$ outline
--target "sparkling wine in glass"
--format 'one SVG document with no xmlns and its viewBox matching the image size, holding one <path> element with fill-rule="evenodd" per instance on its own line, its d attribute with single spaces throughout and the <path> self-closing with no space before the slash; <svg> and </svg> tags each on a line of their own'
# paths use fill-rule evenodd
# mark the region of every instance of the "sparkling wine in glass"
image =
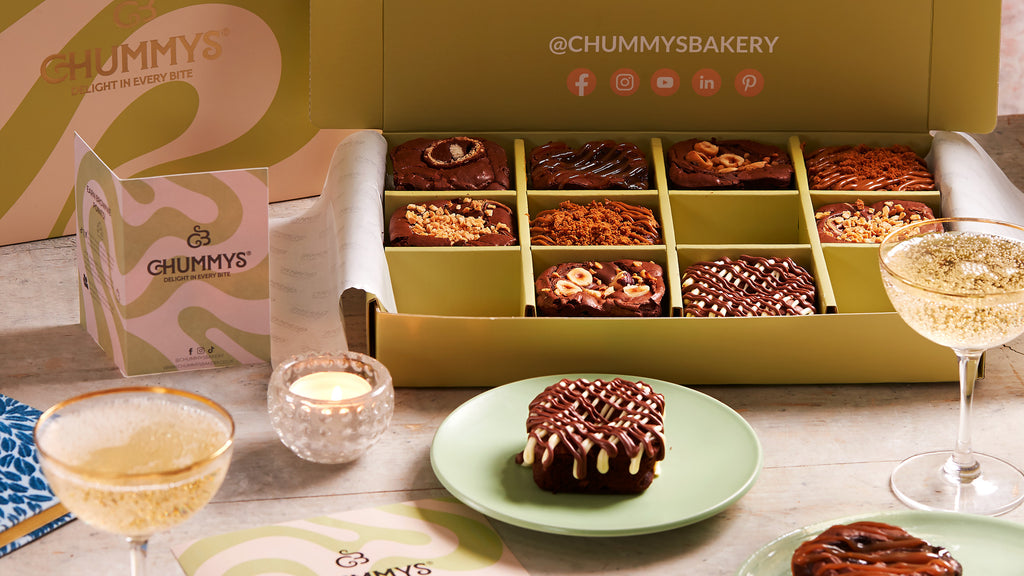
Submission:
<svg viewBox="0 0 1024 576">
<path fill-rule="evenodd" d="M 891 488 L 898 498 L 911 507 L 930 510 L 947 510 L 998 516 L 1015 508 L 1024 500 L 1024 472 L 1000 458 L 974 452 L 971 440 L 971 413 L 979 362 L 984 351 L 1004 344 L 1024 333 L 1024 227 L 1009 223 L 973 218 L 945 218 L 918 222 L 890 233 L 880 245 L 880 269 L 884 287 L 896 312 L 911 328 L 930 340 L 953 349 L 958 359 L 960 386 L 959 426 L 954 450 L 919 454 L 901 462 L 891 475 Z"/>
<path fill-rule="evenodd" d="M 132 576 L 144 575 L 147 541 L 156 532 L 168 529 L 189 518 L 209 502 L 223 481 L 229 465 L 233 445 L 234 423 L 227 411 L 208 399 L 184 391 L 155 387 L 130 387 L 88 393 L 62 402 L 45 411 L 36 425 L 35 436 L 44 475 L 61 502 L 81 520 L 101 530 L 124 536 L 130 545 Z"/>
</svg>

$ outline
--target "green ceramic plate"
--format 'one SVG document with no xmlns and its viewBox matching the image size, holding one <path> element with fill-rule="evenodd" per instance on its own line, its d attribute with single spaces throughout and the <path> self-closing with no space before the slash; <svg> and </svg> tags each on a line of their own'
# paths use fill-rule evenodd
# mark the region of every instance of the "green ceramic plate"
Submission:
<svg viewBox="0 0 1024 576">
<path fill-rule="evenodd" d="M 762 454 L 759 441 L 749 424 L 733 410 L 715 399 L 685 387 L 658 380 L 621 375 L 625 379 L 645 381 L 665 397 L 667 452 L 658 476 L 645 493 L 635 496 L 555 494 L 538 489 L 533 480 L 531 469 L 515 464 L 514 457 L 525 446 L 528 403 L 546 387 L 562 378 L 614 378 L 613 374 L 574 374 L 532 378 L 493 388 L 467 401 L 448 416 L 435 434 L 430 455 L 434 473 L 454 496 L 485 515 L 510 524 L 544 532 L 582 536 L 615 536 L 651 533 L 685 525 L 713 516 L 731 505 L 750 489 L 761 468 Z"/>
<path fill-rule="evenodd" d="M 800 543 L 816 536 L 832 525 L 864 520 L 878 521 L 901 527 L 909 533 L 933 544 L 947 548 L 963 566 L 964 574 L 984 576 L 1019 576 L 1024 573 L 1020 563 L 1024 557 L 1024 525 L 1003 519 L 958 513 L 900 510 L 838 519 L 809 526 L 784 535 L 758 550 L 743 565 L 736 576 L 791 576 L 790 558 Z"/>
</svg>

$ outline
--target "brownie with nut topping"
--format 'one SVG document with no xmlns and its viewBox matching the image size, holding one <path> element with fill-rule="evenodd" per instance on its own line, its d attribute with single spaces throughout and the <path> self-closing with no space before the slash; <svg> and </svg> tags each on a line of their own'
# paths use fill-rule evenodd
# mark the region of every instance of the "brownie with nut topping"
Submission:
<svg viewBox="0 0 1024 576">
<path fill-rule="evenodd" d="M 392 176 L 395 190 L 441 191 L 508 190 L 510 186 L 510 173 L 506 152 L 500 145 L 486 139 L 464 136 L 442 139 L 417 138 L 397 146 L 391 150 Z"/>
<path fill-rule="evenodd" d="M 853 203 L 834 203 L 821 206 L 815 212 L 818 233 L 821 242 L 832 243 L 880 243 L 887 234 L 899 228 L 923 220 L 933 220 L 935 216 L 929 206 L 921 202 L 895 199 L 882 200 L 868 205 L 860 198 Z M 939 224 L 920 227 L 920 233 L 939 232 L 944 228 Z"/>
<path fill-rule="evenodd" d="M 623 189 L 647 190 L 649 186 L 649 170 L 646 156 L 639 147 L 631 143 L 618 143 L 611 140 L 590 141 L 575 149 L 564 142 L 550 142 L 532 149 L 528 159 L 528 165 L 532 188 L 540 190 L 562 190 L 579 189 L 596 190 Z"/>
<path fill-rule="evenodd" d="M 440 246 L 507 246 L 517 244 L 514 232 L 512 211 L 508 206 L 491 200 L 464 198 L 442 199 L 419 203 L 411 203 L 393 212 L 389 222 L 390 245 L 397 246 L 435 247 Z"/>
<path fill-rule="evenodd" d="M 741 189 L 753 190 L 784 189 L 792 187 L 794 169 L 790 157 L 779 147 L 750 140 L 718 140 L 714 138 L 707 140 L 694 138 L 674 144 L 668 151 L 669 178 L 675 188 L 692 190 Z"/>
<path fill-rule="evenodd" d="M 537 311 L 540 316 L 579 317 L 654 317 L 663 315 L 662 299 L 665 293 L 665 284 L 662 267 L 655 262 L 623 259 L 609 262 L 588 261 L 563 263 L 546 268 L 535 281 Z"/>
</svg>

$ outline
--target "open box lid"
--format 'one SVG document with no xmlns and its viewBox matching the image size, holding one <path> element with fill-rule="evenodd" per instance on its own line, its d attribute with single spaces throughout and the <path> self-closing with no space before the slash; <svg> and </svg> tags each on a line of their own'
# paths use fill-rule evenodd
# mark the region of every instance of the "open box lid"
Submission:
<svg viewBox="0 0 1024 576">
<path fill-rule="evenodd" d="M 322 128 L 380 128 L 387 132 L 511 131 L 767 131 L 926 132 L 933 129 L 989 133 L 996 124 L 1001 0 L 791 0 L 769 3 L 744 0 L 699 3 L 638 0 L 626 4 L 595 0 L 520 0 L 500 3 L 457 0 L 311 0 L 311 119 Z"/>
</svg>

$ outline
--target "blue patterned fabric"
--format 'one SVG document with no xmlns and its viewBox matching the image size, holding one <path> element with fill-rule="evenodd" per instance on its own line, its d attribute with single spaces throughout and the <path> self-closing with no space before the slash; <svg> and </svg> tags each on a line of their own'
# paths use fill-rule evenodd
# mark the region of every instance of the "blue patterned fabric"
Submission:
<svg viewBox="0 0 1024 576">
<path fill-rule="evenodd" d="M 0 393 L 0 533 L 49 508 L 58 502 L 43 475 L 39 464 L 32 429 L 42 412 Z M 69 513 L 0 548 L 0 557 L 69 522 L 74 517 Z"/>
</svg>

